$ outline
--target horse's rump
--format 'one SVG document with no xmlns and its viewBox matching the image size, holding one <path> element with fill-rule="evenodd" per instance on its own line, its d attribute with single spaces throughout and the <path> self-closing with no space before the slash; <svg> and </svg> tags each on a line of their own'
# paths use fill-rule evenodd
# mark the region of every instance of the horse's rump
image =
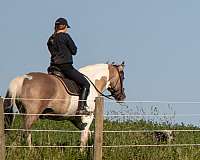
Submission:
<svg viewBox="0 0 200 160">
<path fill-rule="evenodd" d="M 68 110 L 70 106 L 71 102 L 71 97 L 72 96 L 67 93 L 65 88 L 59 79 L 52 75 L 49 75 L 45 73 L 36 72 L 32 72 L 13 80 L 10 85 L 9 90 L 9 91 L 13 98 L 14 103 L 16 98 L 19 98 L 20 103 L 24 106 L 25 106 L 25 111 L 31 113 L 42 113 L 44 112 L 46 108 L 50 108 L 56 113 L 64 114 L 69 111 Z M 19 80 L 20 78 L 20 82 L 19 84 Z M 17 87 L 12 87 L 15 86 Z"/>
</svg>

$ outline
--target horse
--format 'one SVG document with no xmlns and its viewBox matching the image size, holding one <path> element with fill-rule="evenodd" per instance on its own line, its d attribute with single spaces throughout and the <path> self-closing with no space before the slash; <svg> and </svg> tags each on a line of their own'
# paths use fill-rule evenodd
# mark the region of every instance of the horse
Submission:
<svg viewBox="0 0 200 160">
<path fill-rule="evenodd" d="M 77 128 L 81 130 L 80 147 L 83 148 L 87 144 L 88 138 L 90 131 L 89 129 L 94 117 L 93 111 L 95 110 L 95 98 L 102 95 L 105 90 L 109 91 L 116 102 L 123 102 L 126 97 L 123 85 L 124 77 L 124 62 L 120 64 L 95 64 L 86 66 L 79 69 L 79 71 L 83 74 L 89 79 L 90 85 L 90 90 L 87 101 L 88 106 L 87 110 L 92 114 L 88 115 L 84 115 L 76 116 L 76 112 L 78 108 L 78 104 L 79 96 L 73 95 L 68 94 L 65 88 L 61 82 L 55 75 L 51 75 L 46 73 L 38 72 L 33 72 L 14 78 L 10 83 L 5 97 L 4 104 L 4 113 L 14 113 L 14 107 L 17 107 L 18 111 L 23 114 L 23 121 L 22 126 L 25 131 L 26 135 L 26 141 L 30 147 L 32 145 L 31 138 L 31 134 L 30 130 L 34 122 L 35 122 L 41 118 L 45 118 L 53 120 L 70 120 Z M 5 128 L 10 128 L 13 122 L 14 114 L 5 114 Z M 56 115 L 48 115 L 48 113 L 52 113 Z M 41 116 L 41 114 L 45 114 L 48 116 Z"/>
</svg>

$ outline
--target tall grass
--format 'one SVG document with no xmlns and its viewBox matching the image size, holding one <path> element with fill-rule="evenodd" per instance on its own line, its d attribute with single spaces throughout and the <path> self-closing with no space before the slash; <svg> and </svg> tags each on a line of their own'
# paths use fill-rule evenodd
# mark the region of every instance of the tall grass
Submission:
<svg viewBox="0 0 200 160">
<path fill-rule="evenodd" d="M 103 159 L 108 160 L 176 160 L 200 160 L 200 149 L 198 146 L 178 147 L 164 147 L 119 147 L 115 148 L 113 147 L 109 147 L 103 148 Z M 92 158 L 93 149 L 88 147 L 84 153 L 80 153 L 79 148 L 11 148 L 6 148 L 6 159 L 11 160 L 15 159 L 16 160 L 87 160 Z M 112 120 L 104 120 L 104 130 L 117 130 L 121 131 L 136 130 L 156 130 L 169 129 L 173 130 L 188 129 L 199 129 L 199 128 L 192 126 L 182 124 L 182 125 L 174 124 L 176 125 L 171 125 L 168 123 L 157 123 L 152 121 L 138 120 L 133 121 L 131 120 L 124 121 Z M 33 145 L 68 146 L 75 146 L 79 145 L 80 141 L 80 133 L 70 133 L 48 132 L 32 132 Z M 145 144 L 158 144 L 153 137 L 152 132 L 134 133 L 109 133 L 105 132 L 104 137 L 103 146 L 122 145 Z M 59 121 L 39 120 L 33 127 L 33 129 L 48 129 L 77 130 L 70 122 L 66 121 Z M 171 144 L 194 144 L 200 143 L 200 132 L 175 132 L 175 139 Z M 27 145 L 23 137 L 22 133 L 14 131 L 9 131 L 10 133 L 6 137 L 6 145 L 12 146 L 21 145 Z M 13 128 L 20 128 L 20 118 L 16 118 Z M 162 144 L 166 144 L 166 142 L 162 142 Z"/>
</svg>

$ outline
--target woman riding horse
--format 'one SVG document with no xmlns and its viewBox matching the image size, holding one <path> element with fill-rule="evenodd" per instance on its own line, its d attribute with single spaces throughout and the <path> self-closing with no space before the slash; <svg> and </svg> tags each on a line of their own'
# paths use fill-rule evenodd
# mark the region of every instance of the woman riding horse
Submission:
<svg viewBox="0 0 200 160">
<path fill-rule="evenodd" d="M 87 104 L 86 102 L 89 92 L 90 85 L 86 78 L 77 70 L 73 67 L 73 60 L 72 55 L 76 55 L 77 51 L 77 48 L 74 42 L 68 33 L 68 28 L 70 28 L 66 19 L 64 18 L 58 18 L 55 22 L 55 30 L 53 34 L 50 37 L 47 43 L 48 48 L 51 54 L 51 61 L 50 66 L 54 66 L 58 68 L 62 72 L 64 76 L 73 80 L 81 87 L 81 91 L 79 99 L 79 108 L 77 112 L 77 114 L 88 114 L 90 113 L 86 110 Z"/>
<path fill-rule="evenodd" d="M 85 146 L 88 140 L 88 136 L 90 132 L 90 126 L 92 123 L 94 117 L 93 113 L 95 109 L 95 98 L 102 95 L 105 90 L 109 91 L 116 101 L 123 101 L 126 97 L 123 86 L 124 76 L 124 63 L 118 64 L 99 64 L 89 65 L 79 69 L 79 71 L 73 68 L 73 64 L 72 55 L 76 55 L 77 48 L 73 41 L 67 32 L 69 26 L 66 20 L 62 18 L 58 18 L 55 23 L 55 32 L 49 39 L 47 44 L 51 55 L 51 66 L 57 66 L 65 76 L 72 79 L 82 87 L 81 97 L 69 94 L 59 79 L 55 76 L 40 72 L 31 72 L 15 78 L 10 82 L 4 102 L 4 112 L 9 114 L 5 114 L 5 128 L 11 127 L 14 118 L 13 113 L 16 106 L 20 113 L 23 113 L 23 127 L 26 131 L 28 145 L 31 146 L 31 132 L 30 130 L 34 122 L 41 118 L 39 114 L 43 114 L 42 118 L 57 120 L 70 120 L 78 129 L 82 130 L 81 135 L 81 146 Z M 88 99 L 88 111 L 86 111 L 86 101 L 89 91 L 90 88 L 90 93 Z M 88 82 L 83 75 L 86 75 L 90 80 L 90 85 Z M 79 109 L 79 114 L 83 114 L 80 116 L 75 116 L 77 111 Z M 85 115 L 90 111 L 91 115 Z M 78 100 L 83 100 L 78 103 Z"/>
<path fill-rule="evenodd" d="M 22 128 L 26 130 L 26 134 L 28 145 L 30 146 L 32 145 L 31 138 L 31 132 L 30 130 L 32 126 L 37 120 L 41 118 L 45 118 L 55 120 L 70 120 L 77 128 L 81 130 L 81 146 L 85 146 L 87 142 L 90 131 L 90 126 L 92 123 L 94 117 L 93 113 L 95 109 L 95 98 L 102 95 L 105 90 L 109 91 L 116 101 L 123 101 L 126 96 L 124 90 L 123 84 L 124 78 L 124 63 L 119 65 L 113 64 L 99 64 L 89 65 L 79 69 L 79 71 L 88 77 L 91 81 L 90 93 L 88 97 L 88 110 L 92 113 L 89 115 L 74 116 L 78 108 L 78 96 L 70 95 L 66 90 L 60 80 L 53 75 L 49 75 L 45 73 L 39 72 L 31 72 L 15 78 L 10 82 L 4 102 L 4 106 L 5 118 L 5 128 L 10 128 L 13 122 L 14 118 L 13 114 L 15 106 L 23 116 L 23 124 Z M 39 117 L 41 113 L 43 116 Z M 52 115 L 47 115 L 50 113 Z"/>
</svg>

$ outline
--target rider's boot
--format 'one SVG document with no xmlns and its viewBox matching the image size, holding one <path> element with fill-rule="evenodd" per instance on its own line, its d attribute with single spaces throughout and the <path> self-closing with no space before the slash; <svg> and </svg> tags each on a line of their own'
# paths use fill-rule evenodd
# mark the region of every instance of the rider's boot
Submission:
<svg viewBox="0 0 200 160">
<path fill-rule="evenodd" d="M 89 93 L 89 90 L 87 88 L 83 88 L 79 99 L 79 105 L 78 109 L 77 114 L 84 115 L 88 115 L 91 113 L 85 108 L 89 107 L 87 105 L 87 97 Z"/>
</svg>

